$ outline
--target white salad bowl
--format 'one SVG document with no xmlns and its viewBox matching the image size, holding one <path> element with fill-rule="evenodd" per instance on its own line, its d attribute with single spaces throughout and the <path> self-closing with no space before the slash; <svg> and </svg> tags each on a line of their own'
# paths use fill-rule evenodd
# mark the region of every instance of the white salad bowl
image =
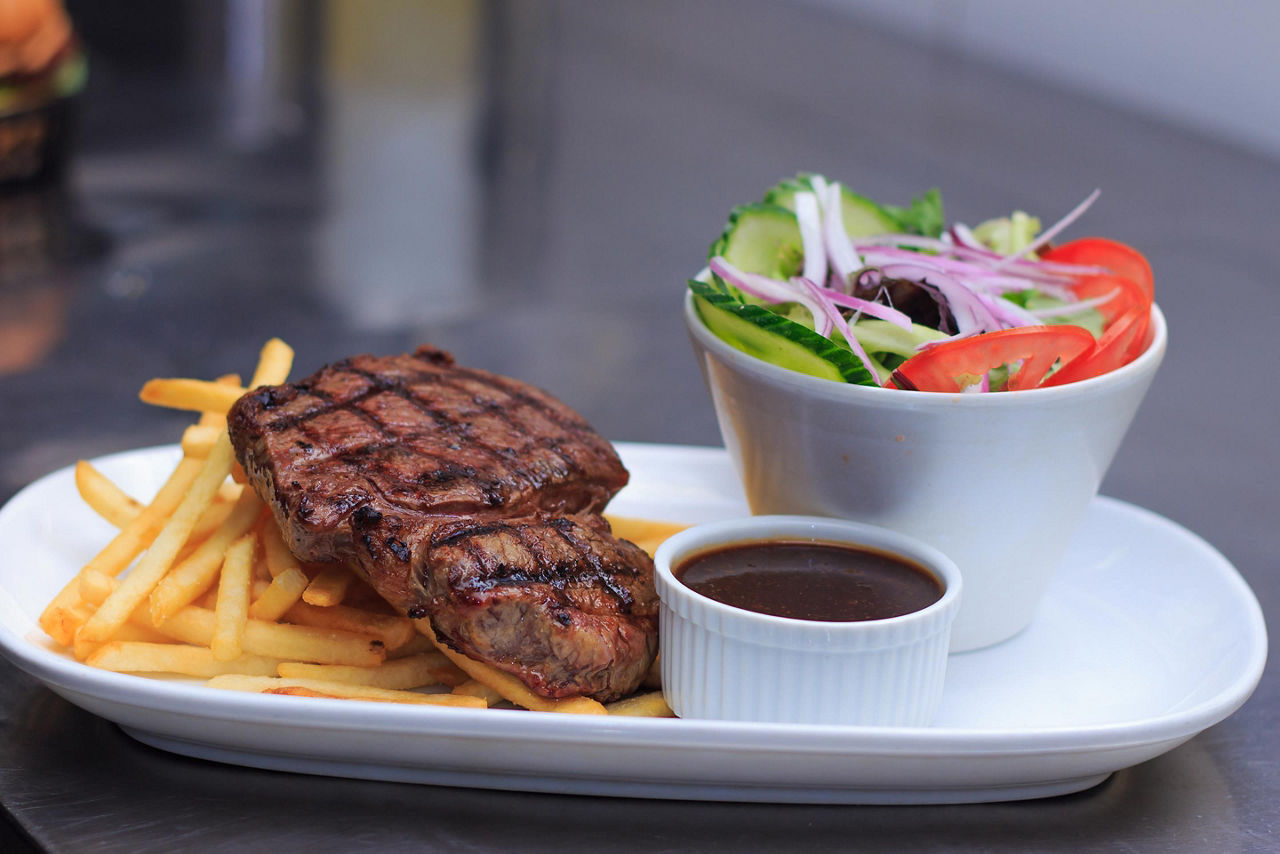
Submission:
<svg viewBox="0 0 1280 854">
<path fill-rule="evenodd" d="M 939 551 L 910 537 L 873 526 L 828 518 L 793 516 L 758 516 L 707 523 L 684 530 L 665 541 L 655 553 L 655 581 L 660 601 L 660 637 L 662 681 L 666 702 L 679 717 L 741 721 L 881 726 L 926 726 L 932 721 L 941 699 L 951 628 L 961 597 L 961 577 L 954 563 Z M 725 604 L 695 592 L 679 580 L 672 570 L 700 553 L 727 546 L 780 540 L 823 543 L 868 548 L 899 556 L 932 574 L 942 585 L 942 598 L 922 609 L 886 619 L 845 622 L 802 620 L 763 614 Z"/>
<path fill-rule="evenodd" d="M 862 521 L 920 538 L 953 558 L 964 577 L 965 597 L 952 632 L 952 652 L 981 648 L 1009 638 L 1027 626 L 1105 474 L 1165 353 L 1168 331 L 1159 307 L 1152 307 L 1152 342 L 1136 360 L 1114 371 L 1081 382 L 1022 391 L 960 394 L 896 390 L 840 383 L 791 371 L 747 354 L 722 341 L 702 323 L 691 296 L 686 293 L 685 318 L 724 440 L 754 514 L 808 514 Z"/>
</svg>

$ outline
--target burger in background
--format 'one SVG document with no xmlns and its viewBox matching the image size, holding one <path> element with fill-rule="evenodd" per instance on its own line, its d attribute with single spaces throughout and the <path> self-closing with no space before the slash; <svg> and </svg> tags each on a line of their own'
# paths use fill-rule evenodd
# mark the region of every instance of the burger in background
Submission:
<svg viewBox="0 0 1280 854">
<path fill-rule="evenodd" d="M 5 0 L 0 3 L 0 185 L 24 184 L 60 176 L 70 148 L 74 98 L 83 88 L 88 66 L 61 0 Z"/>
</svg>

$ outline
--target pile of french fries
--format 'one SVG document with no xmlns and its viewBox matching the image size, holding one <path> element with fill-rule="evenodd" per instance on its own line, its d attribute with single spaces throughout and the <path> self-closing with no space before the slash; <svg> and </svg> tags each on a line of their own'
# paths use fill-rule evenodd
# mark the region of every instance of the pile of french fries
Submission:
<svg viewBox="0 0 1280 854">
<path fill-rule="evenodd" d="M 234 458 L 226 426 L 226 411 L 248 389 L 285 382 L 292 367 L 293 350 L 276 338 L 266 344 L 247 387 L 234 375 L 215 380 L 157 379 L 145 383 L 140 396 L 143 402 L 201 413 L 182 435 L 182 458 L 149 503 L 136 501 L 85 460 L 76 465 L 75 478 L 80 496 L 119 533 L 65 585 L 44 610 L 38 622 L 46 633 L 87 665 L 130 674 L 172 674 L 206 679 L 209 687 L 259 693 L 481 708 L 501 706 L 570 713 L 671 716 L 652 673 L 644 692 L 605 706 L 587 697 L 553 700 L 535 694 L 511 675 L 463 656 L 436 640 L 428 620 L 413 620 L 393 612 L 364 580 L 343 565 L 303 565 L 290 551 L 271 512 L 246 481 Z M 649 550 L 670 531 L 622 518 L 613 521 Z"/>
</svg>

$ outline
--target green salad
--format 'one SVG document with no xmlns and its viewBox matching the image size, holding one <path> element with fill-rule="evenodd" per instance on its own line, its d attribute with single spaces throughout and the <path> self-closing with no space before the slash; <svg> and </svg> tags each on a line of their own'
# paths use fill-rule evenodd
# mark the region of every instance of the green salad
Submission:
<svg viewBox="0 0 1280 854">
<path fill-rule="evenodd" d="M 1090 378 L 1134 359 L 1146 344 L 1153 289 L 1150 267 L 1136 250 L 1104 238 L 1088 238 L 1052 248 L 1050 242 L 1078 219 L 1098 196 L 1097 190 L 1051 227 L 1042 230 L 1039 218 L 1020 211 L 970 227 L 945 220 L 941 193 L 934 188 L 901 207 L 881 204 L 817 174 L 803 174 L 770 187 L 761 200 L 736 207 L 710 249 L 708 267 L 688 283 L 699 315 L 709 329 L 728 344 L 781 367 L 841 382 L 927 391 L 979 391 L 1018 390 Z"/>
</svg>

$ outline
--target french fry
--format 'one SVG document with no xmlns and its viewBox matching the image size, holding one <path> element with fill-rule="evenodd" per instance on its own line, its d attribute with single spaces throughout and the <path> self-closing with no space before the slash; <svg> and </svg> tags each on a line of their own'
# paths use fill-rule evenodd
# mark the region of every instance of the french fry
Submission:
<svg viewBox="0 0 1280 854">
<path fill-rule="evenodd" d="M 284 619 L 295 624 L 336 630 L 367 635 L 381 640 L 386 648 L 391 649 L 407 643 L 415 631 L 411 620 L 397 615 L 377 613 L 340 605 L 320 607 L 298 602 L 285 613 Z"/>
<path fill-rule="evenodd" d="M 191 457 L 202 459 L 206 458 L 216 441 L 220 431 L 219 426 L 200 424 L 195 424 L 186 428 L 182 436 L 181 445 L 184 455 Z"/>
<path fill-rule="evenodd" d="M 273 622 L 281 618 L 301 597 L 309 582 L 308 577 L 299 569 L 295 568 L 287 570 L 276 576 L 250 606 L 249 615 L 254 619 Z"/>
<path fill-rule="evenodd" d="M 85 604 L 95 607 L 105 600 L 118 585 L 118 580 L 99 572 L 91 571 L 80 575 L 80 592 Z M 145 623 L 134 620 L 129 621 L 116 630 L 112 636 L 112 641 L 134 641 L 166 643 L 171 641 Z M 95 644 L 85 644 L 82 648 L 83 654 L 76 657 L 85 658 L 99 645 Z"/>
<path fill-rule="evenodd" d="M 221 499 L 221 487 L 214 499 L 198 519 L 192 529 L 187 541 L 184 545 L 193 546 L 208 538 L 215 531 L 222 526 L 232 511 L 234 503 Z"/>
<path fill-rule="evenodd" d="M 122 490 L 86 460 L 79 460 L 75 468 L 75 482 L 81 498 L 100 516 L 118 528 L 124 528 L 142 512 L 144 506 Z"/>
<path fill-rule="evenodd" d="M 487 664 L 467 658 L 439 641 L 431 627 L 429 618 L 421 618 L 413 621 L 418 630 L 428 637 L 448 658 L 471 678 L 490 687 L 505 699 L 517 705 L 530 710 L 579 714 L 607 714 L 604 706 L 594 699 L 583 697 L 560 699 L 548 699 L 534 693 L 516 678 Z"/>
<path fill-rule="evenodd" d="M 324 693 L 313 687 L 306 687 L 299 685 L 289 685 L 282 687 L 267 687 L 257 693 L 287 696 L 294 696 L 335 700 L 348 699 L 333 693 Z M 279 679 L 273 681 L 279 682 Z"/>
<path fill-rule="evenodd" d="M 461 695 L 474 696 L 483 699 L 488 707 L 502 702 L 504 698 L 496 691 L 488 686 L 473 679 L 467 679 L 466 681 L 454 687 L 452 693 Z"/>
<path fill-rule="evenodd" d="M 269 573 L 275 577 L 288 570 L 296 570 L 301 572 L 301 565 L 289 549 L 278 526 L 272 522 L 262 525 L 262 539 L 263 549 Z"/>
<path fill-rule="evenodd" d="M 101 646 L 101 642 L 92 642 L 82 638 L 80 630 L 78 628 L 74 634 L 74 640 L 72 646 L 72 653 L 77 660 L 83 661 Z M 109 639 L 116 640 L 125 626 L 121 626 L 114 631 Z M 94 609 L 90 608 L 91 616 Z M 84 623 L 89 621 L 85 618 Z"/>
<path fill-rule="evenodd" d="M 84 625 L 92 615 L 94 611 L 94 607 L 82 601 L 77 600 L 74 604 L 61 607 L 49 615 L 50 627 L 45 629 L 50 636 L 65 636 L 72 639 L 63 645 L 71 646 L 74 642 L 74 638 L 80 627 Z"/>
<path fill-rule="evenodd" d="M 97 570 L 83 570 L 77 576 L 79 587 L 79 596 L 82 601 L 96 608 L 112 593 L 119 583 L 116 578 Z"/>
<path fill-rule="evenodd" d="M 155 629 L 150 623 L 146 616 L 146 607 L 138 607 L 130 616 L 129 620 L 114 632 L 109 642 L 140 642 L 174 644 L 174 639 L 164 635 Z M 86 645 L 82 651 L 76 654 L 77 659 L 85 660 L 103 644 Z"/>
<path fill-rule="evenodd" d="M 114 632 L 111 639 L 108 643 L 123 642 L 136 642 L 166 644 L 173 644 L 172 639 L 165 636 L 149 626 L 135 621 L 131 621 L 124 624 Z M 92 649 L 86 650 L 83 656 L 77 656 L 86 660 L 94 652 L 101 649 L 103 645 L 93 645 Z"/>
<path fill-rule="evenodd" d="M 101 572 L 111 576 L 119 575 L 157 536 L 166 519 L 172 514 L 201 470 L 202 461 L 185 459 L 180 462 L 148 506 L 107 544 L 83 569 Z M 79 603 L 79 575 L 69 581 L 46 607 L 39 620 L 40 627 L 62 646 L 71 646 L 74 638 L 64 630 L 69 621 L 63 619 L 61 612 Z"/>
<path fill-rule="evenodd" d="M 244 490 L 221 527 L 210 535 L 198 548 L 171 569 L 150 592 L 151 621 L 158 625 L 184 606 L 190 604 L 211 587 L 229 546 L 251 529 L 262 510 L 262 502 L 252 490 Z"/>
<path fill-rule="evenodd" d="M 286 381 L 291 370 L 294 354 L 293 350 L 279 338 L 273 338 L 266 343 L 260 352 L 259 361 L 249 385 L 250 389 L 268 385 L 277 385 Z"/>
<path fill-rule="evenodd" d="M 77 639 L 89 644 L 105 642 L 117 628 L 127 620 L 131 612 L 147 597 L 169 568 L 199 517 L 208 506 L 222 481 L 227 477 L 233 457 L 229 439 L 224 435 L 212 451 L 188 492 L 137 564 L 121 584 L 78 631 Z"/>
<path fill-rule="evenodd" d="M 438 651 L 427 654 L 390 660 L 377 667 L 358 667 L 291 662 L 281 662 L 277 671 L 279 676 L 288 678 L 315 679 L 390 689 L 405 690 L 440 684 L 455 686 L 467 680 L 467 676 Z"/>
<path fill-rule="evenodd" d="M 242 484 L 237 483 L 230 481 L 225 481 L 219 488 L 215 499 L 221 502 L 233 503 L 239 499 L 245 488 Z"/>
<path fill-rule="evenodd" d="M 259 547 L 255 555 L 252 571 L 253 579 L 253 588 L 252 595 L 255 600 L 267 589 L 272 578 L 268 571 L 261 545 L 261 535 L 262 521 L 260 517 L 259 524 L 253 529 L 258 536 Z"/>
<path fill-rule="evenodd" d="M 388 659 L 392 659 L 428 653 L 439 653 L 436 645 L 428 638 L 415 630 L 415 634 L 409 641 L 398 647 L 388 649 L 387 655 Z"/>
<path fill-rule="evenodd" d="M 644 717 L 675 717 L 660 690 L 642 694 L 638 694 L 607 704 L 605 707 L 609 715 Z"/>
<path fill-rule="evenodd" d="M 477 708 L 484 708 L 484 701 L 478 698 L 448 693 L 422 693 L 386 689 L 320 680 L 226 675 L 212 678 L 206 683 L 209 687 L 258 693 L 270 693 L 300 696 L 368 700 L 383 702 Z"/>
<path fill-rule="evenodd" d="M 201 380 L 182 378 L 159 378 L 146 381 L 138 395 L 143 402 L 162 407 L 224 415 L 247 390 L 241 387 Z"/>
<path fill-rule="evenodd" d="M 209 427 L 219 430 L 226 428 L 226 412 L 204 411 L 200 415 L 196 426 Z M 237 388 L 241 386 L 241 378 L 239 374 L 233 373 L 220 376 L 215 380 L 216 384 L 228 386 Z"/>
<path fill-rule="evenodd" d="M 241 655 L 243 638 L 248 618 L 252 564 L 257 542 L 255 535 L 250 532 L 233 543 L 227 550 L 221 574 L 215 610 L 215 623 L 210 648 L 215 659 L 224 662 L 233 660 Z"/>
<path fill-rule="evenodd" d="M 262 656 L 244 655 L 228 660 L 219 660 L 209 648 L 184 644 L 111 641 L 98 648 L 85 661 L 90 665 L 111 671 L 137 673 L 157 672 L 178 674 L 206 678 L 228 673 L 233 673 L 257 676 L 269 676 L 274 674 L 280 662 L 276 659 Z"/>
<path fill-rule="evenodd" d="M 311 581 L 303 595 L 302 600 L 311 605 L 323 607 L 335 606 L 342 602 L 354 577 L 351 571 L 343 565 L 327 566 Z M 414 634 L 411 629 L 407 636 Z"/>
<path fill-rule="evenodd" d="M 220 375 L 214 380 L 215 383 L 234 387 L 239 387 L 243 385 L 242 378 L 239 373 L 232 372 Z M 218 426 L 216 423 L 212 426 Z"/>
<path fill-rule="evenodd" d="M 251 619 L 246 622 L 242 644 L 243 652 L 277 658 L 282 660 L 363 666 L 375 666 L 385 660 L 385 648 L 381 642 L 365 635 L 294 625 L 267 622 Z M 194 606 L 186 606 L 156 628 L 164 635 L 192 645 L 209 646 L 214 630 L 214 611 Z"/>
<path fill-rule="evenodd" d="M 605 514 L 606 520 L 610 523 L 614 536 L 632 542 L 652 556 L 659 545 L 671 536 L 688 527 L 688 523 L 677 523 Z"/>
</svg>

